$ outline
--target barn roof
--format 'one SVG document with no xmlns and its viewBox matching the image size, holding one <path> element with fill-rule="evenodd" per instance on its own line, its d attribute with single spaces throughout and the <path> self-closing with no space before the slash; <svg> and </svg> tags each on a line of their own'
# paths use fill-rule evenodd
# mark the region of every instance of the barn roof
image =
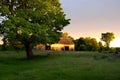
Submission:
<svg viewBox="0 0 120 80">
<path fill-rule="evenodd" d="M 58 43 L 61 44 L 74 44 L 73 40 L 70 38 L 61 38 Z"/>
</svg>

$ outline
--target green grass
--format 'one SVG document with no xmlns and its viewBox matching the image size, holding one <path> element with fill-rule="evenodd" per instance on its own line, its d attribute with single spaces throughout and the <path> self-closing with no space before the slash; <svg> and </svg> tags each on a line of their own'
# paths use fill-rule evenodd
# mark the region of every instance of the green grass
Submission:
<svg viewBox="0 0 120 80">
<path fill-rule="evenodd" d="M 34 51 L 34 55 L 37 55 L 31 60 L 27 60 L 26 57 L 24 50 L 18 53 L 13 51 L 4 51 L 6 52 L 0 51 L 0 80 L 120 80 L 120 60 L 119 58 L 113 61 L 109 61 L 108 59 L 102 59 L 96 60 L 92 57 L 95 55 L 100 55 L 100 53 L 94 52 L 58 52 L 38 51 Z M 49 53 L 51 55 L 46 55 Z"/>
</svg>

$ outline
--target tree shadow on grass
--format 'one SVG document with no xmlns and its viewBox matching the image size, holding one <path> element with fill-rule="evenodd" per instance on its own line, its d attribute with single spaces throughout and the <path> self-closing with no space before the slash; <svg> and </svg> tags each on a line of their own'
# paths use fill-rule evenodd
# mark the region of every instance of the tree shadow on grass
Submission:
<svg viewBox="0 0 120 80">
<path fill-rule="evenodd" d="M 24 62 L 31 61 L 41 61 L 46 60 L 53 57 L 50 56 L 52 55 L 48 55 L 44 54 L 46 55 L 34 55 L 32 59 L 27 59 L 26 56 L 22 56 L 18 57 L 20 56 L 15 57 L 17 56 L 13 56 L 7 57 L 8 56 L 4 57 L 6 56 L 0 58 L 0 62 L 3 64 L 11 64 Z"/>
<path fill-rule="evenodd" d="M 25 58 L 27 57 L 20 58 L 16 58 L 16 59 L 21 61 L 25 61 L 30 60 L 28 61 L 33 60 L 42 60 L 47 59 L 51 56 L 49 55 L 33 55 L 33 58 L 29 59 Z"/>
</svg>

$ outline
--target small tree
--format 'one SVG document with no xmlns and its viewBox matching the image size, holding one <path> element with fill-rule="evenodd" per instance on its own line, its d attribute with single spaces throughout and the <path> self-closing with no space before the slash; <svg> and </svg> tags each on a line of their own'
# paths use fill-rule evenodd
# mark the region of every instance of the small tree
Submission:
<svg viewBox="0 0 120 80">
<path fill-rule="evenodd" d="M 30 59 L 33 57 L 33 51 L 32 53 L 33 44 L 40 43 L 52 43 L 58 40 L 61 34 L 61 30 L 68 24 L 69 24 L 69 19 L 65 19 L 65 15 L 63 11 L 59 2 L 59 0 L 0 0 L 0 16 L 4 16 L 6 19 L 1 24 L 0 29 L 0 33 L 4 36 L 5 40 L 11 44 L 15 42 L 19 42 L 25 46 L 27 55 L 27 58 Z"/>
<path fill-rule="evenodd" d="M 102 33 L 101 38 L 101 40 L 105 42 L 106 48 L 109 49 L 110 43 L 115 37 L 114 38 L 114 33 L 110 32 L 105 32 L 107 33 Z"/>
<path fill-rule="evenodd" d="M 62 38 L 68 38 L 69 37 L 67 32 L 63 33 L 62 34 Z"/>
<path fill-rule="evenodd" d="M 70 35 L 66 32 L 64 33 L 62 33 L 61 37 L 64 38 L 69 38 L 73 40 L 75 39 L 71 36 L 68 36 Z"/>
<path fill-rule="evenodd" d="M 103 46 L 102 42 L 97 43 L 99 44 L 99 46 L 98 51 L 101 52 L 104 50 L 104 46 Z"/>
</svg>

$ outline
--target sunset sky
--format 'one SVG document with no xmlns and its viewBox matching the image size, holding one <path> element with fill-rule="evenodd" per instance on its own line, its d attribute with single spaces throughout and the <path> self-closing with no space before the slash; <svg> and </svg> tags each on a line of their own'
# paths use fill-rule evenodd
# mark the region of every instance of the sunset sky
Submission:
<svg viewBox="0 0 120 80">
<path fill-rule="evenodd" d="M 90 37 L 95 38 L 99 41 L 101 37 L 101 33 L 112 32 L 113 32 L 115 36 L 115 40 L 111 43 L 111 46 L 120 47 L 120 0 L 60 0 L 61 4 L 61 6 L 66 15 L 66 18 L 71 19 L 70 24 L 64 28 L 63 32 L 68 32 L 68 34 L 76 39 L 80 37 Z"/>
<path fill-rule="evenodd" d="M 81 37 L 89 37 L 96 38 L 98 41 L 101 37 L 101 33 L 109 32 L 113 32 L 115 35 L 115 39 L 111 44 L 111 46 L 115 46 L 120 47 L 120 0 L 60 0 L 60 1 L 62 5 L 63 10 L 65 13 L 67 18 L 71 19 L 70 24 L 71 25 L 66 26 L 63 31 L 64 32 L 68 32 L 70 36 L 74 37 L 75 39 Z"/>
</svg>

